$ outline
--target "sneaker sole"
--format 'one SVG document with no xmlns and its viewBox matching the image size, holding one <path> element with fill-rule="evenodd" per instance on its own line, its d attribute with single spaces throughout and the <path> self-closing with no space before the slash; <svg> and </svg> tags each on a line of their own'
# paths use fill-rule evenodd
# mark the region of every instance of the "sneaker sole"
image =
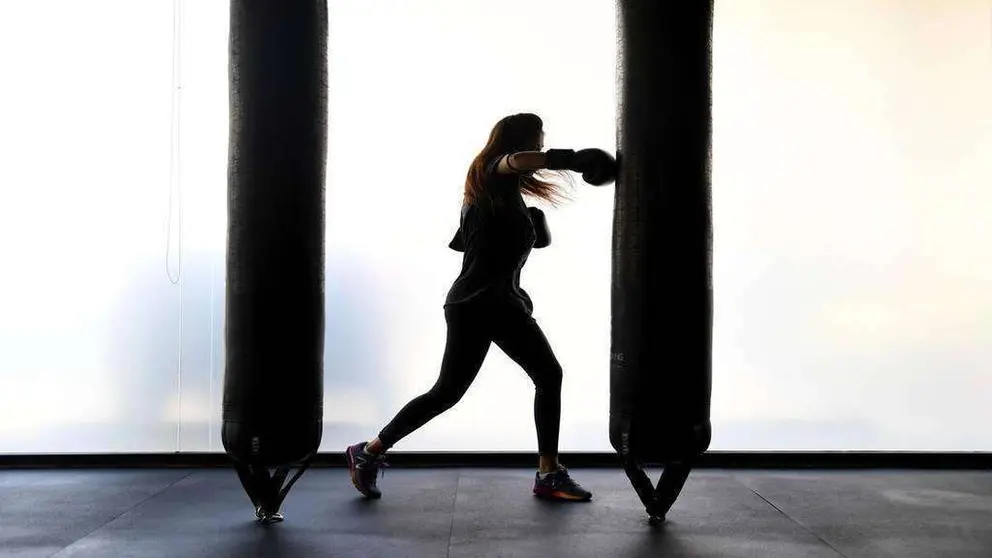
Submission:
<svg viewBox="0 0 992 558">
<path fill-rule="evenodd" d="M 581 502 L 588 502 L 592 500 L 592 495 L 587 496 L 571 494 L 558 491 L 546 491 L 535 489 L 533 492 L 536 497 L 548 500 L 570 501 Z"/>
</svg>

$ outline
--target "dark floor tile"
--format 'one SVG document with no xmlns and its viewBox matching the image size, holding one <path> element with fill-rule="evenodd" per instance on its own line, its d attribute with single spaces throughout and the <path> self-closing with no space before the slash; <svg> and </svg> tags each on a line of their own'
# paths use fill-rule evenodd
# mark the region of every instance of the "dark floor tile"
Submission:
<svg viewBox="0 0 992 558">
<path fill-rule="evenodd" d="M 737 475 L 740 480 L 849 557 L 949 558 L 964 557 L 987 558 L 992 556 L 992 473 L 950 472 L 910 472 L 878 471 L 874 472 L 766 472 Z"/>
<path fill-rule="evenodd" d="M 189 470 L 140 471 L 118 470 L 0 470 L 0 556 L 47 557 L 124 513 L 131 508 L 190 474 Z"/>
<path fill-rule="evenodd" d="M 379 501 L 368 501 L 361 498 L 351 485 L 344 469 L 315 469 L 308 472 L 292 489 L 283 507 L 286 522 L 268 527 L 254 525 L 251 507 L 234 473 L 223 470 L 198 472 L 63 551 L 58 557 L 82 556 L 175 557 L 185 558 L 237 556 L 292 557 L 320 556 L 347 557 L 394 556 L 398 557 L 444 556 L 448 543 L 458 474 L 456 470 L 391 470 L 382 484 L 386 497 Z"/>
<path fill-rule="evenodd" d="M 950 557 L 992 556 L 992 473 L 811 472 L 746 472 L 696 471 L 663 528 L 649 527 L 642 506 L 620 470 L 575 469 L 573 475 L 597 495 L 589 504 L 551 504 L 532 497 L 533 470 L 392 469 L 380 483 L 386 496 L 379 502 L 359 498 L 343 469 L 316 469 L 308 472 L 292 491 L 284 507 L 287 522 L 264 529 L 254 524 L 252 510 L 232 470 L 113 471 L 0 471 L 0 556 L 190 557 L 205 556 L 336 556 L 447 556 L 465 556 L 663 556 L 667 558 L 712 556 L 815 557 L 851 556 Z"/>
<path fill-rule="evenodd" d="M 450 557 L 528 557 L 537 556 L 602 557 L 606 556 L 725 557 L 837 557 L 837 553 L 726 474 L 705 471 L 693 473 L 663 528 L 648 526 L 643 508 L 623 474 L 617 470 L 573 470 L 573 476 L 595 494 L 591 503 L 549 503 L 534 498 L 530 492 L 534 472 L 506 470 L 462 470 L 454 520 Z"/>
</svg>

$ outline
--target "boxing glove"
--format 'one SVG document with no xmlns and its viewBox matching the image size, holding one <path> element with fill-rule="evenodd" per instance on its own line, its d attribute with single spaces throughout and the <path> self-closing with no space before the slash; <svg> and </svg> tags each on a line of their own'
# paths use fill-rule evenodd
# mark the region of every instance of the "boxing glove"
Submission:
<svg viewBox="0 0 992 558">
<path fill-rule="evenodd" d="M 585 182 L 595 186 L 603 186 L 616 180 L 617 166 L 615 158 L 604 150 L 593 148 L 576 151 L 569 149 L 550 149 L 545 154 L 545 167 L 550 170 L 569 170 L 581 174 Z"/>
<path fill-rule="evenodd" d="M 527 207 L 528 211 L 535 230 L 536 236 L 534 247 L 536 249 L 544 248 L 550 245 L 551 241 L 550 231 L 543 211 L 535 207 Z"/>
<path fill-rule="evenodd" d="M 574 160 L 576 155 L 576 151 L 569 149 L 550 149 L 545 152 L 545 168 L 552 170 L 569 170 L 574 171 Z"/>
<path fill-rule="evenodd" d="M 581 150 L 575 153 L 572 163 L 575 171 L 581 173 L 584 181 L 595 186 L 602 186 L 614 182 L 617 175 L 617 162 L 613 156 L 601 149 L 590 148 Z"/>
<path fill-rule="evenodd" d="M 452 239 L 449 243 L 448 247 L 453 250 L 459 252 L 465 252 L 465 247 L 460 228 L 458 229 Z"/>
</svg>

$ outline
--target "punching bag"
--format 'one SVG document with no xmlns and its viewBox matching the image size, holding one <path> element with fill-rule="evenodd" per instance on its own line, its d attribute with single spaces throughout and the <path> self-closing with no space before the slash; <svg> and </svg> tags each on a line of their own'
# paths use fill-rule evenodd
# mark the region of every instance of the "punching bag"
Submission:
<svg viewBox="0 0 992 558">
<path fill-rule="evenodd" d="M 224 383 L 222 441 L 255 508 L 256 518 L 264 523 L 281 520 L 278 509 L 286 493 L 316 453 L 322 437 L 323 401 L 324 283 L 324 194 L 327 129 L 327 0 L 232 0 L 230 7 L 229 79 L 230 121 L 228 179 L 228 240 L 226 290 L 226 361 Z M 301 468 L 287 486 L 282 486 L 291 467 Z"/>
<path fill-rule="evenodd" d="M 693 460 L 707 450 L 710 442 L 711 356 L 713 303 L 712 286 L 712 232 L 710 163 L 711 129 L 711 49 L 713 0 L 618 0 L 619 55 L 618 164 L 613 230 L 610 408 L 610 440 L 652 518 L 662 518 L 681 489 Z M 644 464 L 665 464 L 666 472 L 655 490 L 641 468 Z"/>
</svg>

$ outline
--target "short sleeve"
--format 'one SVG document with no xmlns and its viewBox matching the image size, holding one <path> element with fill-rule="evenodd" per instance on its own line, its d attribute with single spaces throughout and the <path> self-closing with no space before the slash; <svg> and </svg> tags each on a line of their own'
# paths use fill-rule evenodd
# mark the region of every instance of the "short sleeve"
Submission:
<svg viewBox="0 0 992 558">
<path fill-rule="evenodd" d="M 497 175 L 497 169 L 499 162 L 507 155 L 503 154 L 494 157 L 485 165 L 484 172 L 487 177 L 492 177 Z"/>
<path fill-rule="evenodd" d="M 477 229 L 479 225 L 479 221 L 481 217 L 480 212 L 478 207 L 474 205 L 468 205 L 463 208 L 463 210 L 459 228 L 463 241 L 467 241 Z"/>
</svg>

